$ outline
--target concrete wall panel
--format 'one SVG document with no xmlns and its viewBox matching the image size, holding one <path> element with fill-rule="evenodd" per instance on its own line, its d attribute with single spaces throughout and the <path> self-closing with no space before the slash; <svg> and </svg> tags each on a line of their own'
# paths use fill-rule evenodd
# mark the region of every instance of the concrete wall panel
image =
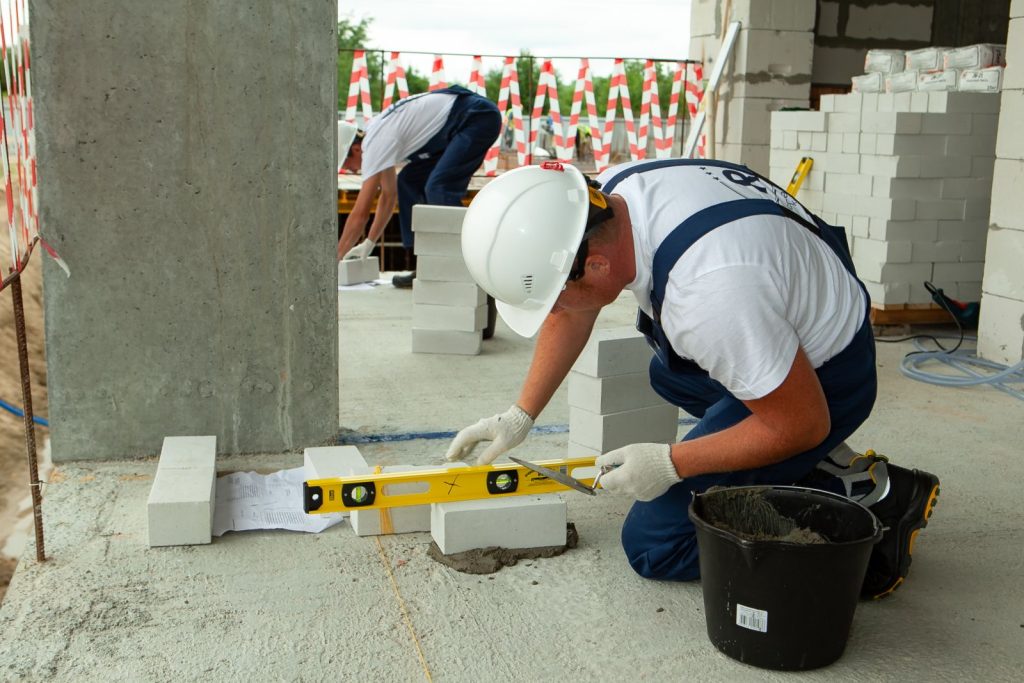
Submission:
<svg viewBox="0 0 1024 683">
<path fill-rule="evenodd" d="M 330 1 L 270 3 L 132 3 L 78 0 L 36 0 L 32 5 L 33 85 L 36 109 L 42 231 L 72 267 L 70 280 L 48 262 L 45 273 L 51 431 L 54 460 L 156 454 L 165 434 L 216 434 L 221 452 L 279 451 L 325 442 L 338 430 L 335 214 L 336 7 Z"/>
</svg>

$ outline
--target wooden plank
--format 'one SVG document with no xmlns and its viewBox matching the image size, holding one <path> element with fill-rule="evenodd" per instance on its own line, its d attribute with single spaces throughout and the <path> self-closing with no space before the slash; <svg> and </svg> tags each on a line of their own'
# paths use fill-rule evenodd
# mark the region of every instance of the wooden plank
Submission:
<svg viewBox="0 0 1024 683">
<path fill-rule="evenodd" d="M 953 322 L 952 316 L 944 309 L 933 304 L 917 304 L 915 305 L 872 306 L 871 313 L 871 324 L 878 325 L 923 324 L 948 323 Z"/>
</svg>

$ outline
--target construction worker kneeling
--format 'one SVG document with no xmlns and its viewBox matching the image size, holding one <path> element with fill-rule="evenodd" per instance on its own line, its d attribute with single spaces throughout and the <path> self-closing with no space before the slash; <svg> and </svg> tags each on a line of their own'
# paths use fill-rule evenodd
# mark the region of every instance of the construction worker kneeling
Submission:
<svg viewBox="0 0 1024 683">
<path fill-rule="evenodd" d="M 799 484 L 837 492 L 867 504 L 888 530 L 873 551 L 862 593 L 868 597 L 885 596 L 901 583 L 908 572 L 913 536 L 928 522 L 939 481 L 933 474 L 896 467 L 877 455 L 857 456 L 844 442 L 869 416 L 876 397 L 875 347 L 869 319 L 869 297 L 855 273 L 842 229 L 827 225 L 774 184 L 743 166 L 717 161 L 679 159 L 635 162 L 611 168 L 590 183 L 576 168 L 552 162 L 502 174 L 479 193 L 465 216 L 462 237 L 464 258 L 477 283 L 497 300 L 498 311 L 511 330 L 528 337 L 538 334 L 535 354 L 516 404 L 459 432 L 446 453 L 450 460 L 466 458 L 480 441 L 492 442 L 477 462 L 485 464 L 521 443 L 588 341 L 600 310 L 628 289 L 640 304 L 638 325 L 656 351 L 650 365 L 650 382 L 657 394 L 700 420 L 678 444 L 637 443 L 601 455 L 596 465 L 617 467 L 602 478 L 604 489 L 636 498 L 622 528 L 622 543 L 631 566 L 643 577 L 688 581 L 699 577 L 698 548 L 687 508 L 693 496 L 713 486 Z"/>
</svg>

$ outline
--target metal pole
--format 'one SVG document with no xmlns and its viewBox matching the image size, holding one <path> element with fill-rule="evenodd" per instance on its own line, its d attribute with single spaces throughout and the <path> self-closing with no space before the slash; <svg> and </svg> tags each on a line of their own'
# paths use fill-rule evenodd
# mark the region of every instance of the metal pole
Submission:
<svg viewBox="0 0 1024 683">
<path fill-rule="evenodd" d="M 41 495 L 36 452 L 35 433 L 31 393 L 31 388 L 23 303 L 20 278 L 20 274 L 15 276 L 11 282 L 14 309 L 15 325 L 21 376 L 25 434 L 33 512 L 36 547 L 36 558 L 38 562 L 45 562 L 45 554 L 41 500 Z"/>
</svg>

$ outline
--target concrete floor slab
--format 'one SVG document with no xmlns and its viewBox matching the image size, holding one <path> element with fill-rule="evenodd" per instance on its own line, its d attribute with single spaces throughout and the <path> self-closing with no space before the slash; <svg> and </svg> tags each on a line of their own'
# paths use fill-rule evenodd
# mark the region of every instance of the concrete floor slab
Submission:
<svg viewBox="0 0 1024 683">
<path fill-rule="evenodd" d="M 85 680 L 294 680 L 357 679 L 462 681 L 647 680 L 777 681 L 791 677 L 738 664 L 718 652 L 706 638 L 701 586 L 641 580 L 629 569 L 618 542 L 619 528 L 631 502 L 608 494 L 595 498 L 564 493 L 580 536 L 579 547 L 559 557 L 518 563 L 491 576 L 462 575 L 428 559 L 429 533 L 358 539 L 345 522 L 318 535 L 272 531 L 228 534 L 208 546 L 148 549 L 145 543 L 145 500 L 156 460 L 60 465 L 45 493 L 49 562 L 38 566 L 28 548 L 0 612 L 0 680 L 76 679 Z M 937 514 L 918 540 L 910 580 L 890 600 L 859 605 L 845 656 L 832 666 L 800 677 L 808 681 L 1024 680 L 1024 600 L 1018 586 L 1024 563 L 1024 512 L 1017 502 L 1024 477 L 1024 404 L 993 389 L 952 389 L 920 384 L 899 376 L 896 366 L 910 344 L 879 345 L 880 398 L 874 416 L 850 441 L 855 449 L 876 448 L 900 464 L 929 469 L 943 477 Z M 410 354 L 411 295 L 385 287 L 367 292 L 346 292 L 341 301 L 341 424 L 362 434 L 444 433 L 506 408 L 515 398 L 533 345 L 514 337 L 502 324 L 479 358 L 435 357 Z M 361 444 L 360 449 L 371 463 L 416 465 L 437 462 L 448 444 L 444 437 Z M 302 454 L 224 457 L 219 469 L 299 467 Z M 519 450 L 528 458 L 557 457 L 567 447 L 567 432 L 534 434 Z M 569 416 L 564 385 L 539 423 L 543 426 L 565 425 Z M 631 324 L 634 308 L 624 299 L 601 316 L 602 326 Z"/>
</svg>

